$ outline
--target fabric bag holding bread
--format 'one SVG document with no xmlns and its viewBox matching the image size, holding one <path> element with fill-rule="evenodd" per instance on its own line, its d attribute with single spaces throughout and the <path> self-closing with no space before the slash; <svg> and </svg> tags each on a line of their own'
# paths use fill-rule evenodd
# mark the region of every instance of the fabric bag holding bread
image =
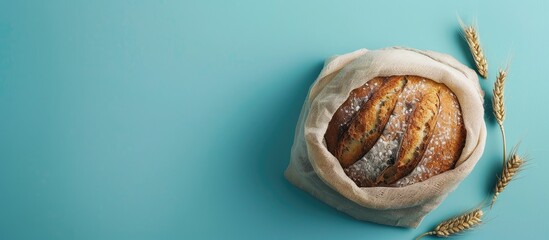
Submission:
<svg viewBox="0 0 549 240">
<path fill-rule="evenodd" d="M 284 174 L 290 182 L 328 204 L 360 220 L 395 226 L 416 227 L 426 214 L 438 206 L 441 202 L 471 171 L 483 153 L 486 137 L 486 127 L 484 121 L 483 94 L 475 72 L 448 55 L 430 51 L 395 47 L 378 50 L 361 50 L 328 59 L 318 78 L 311 87 L 302 109 L 297 126 L 290 163 Z"/>
</svg>

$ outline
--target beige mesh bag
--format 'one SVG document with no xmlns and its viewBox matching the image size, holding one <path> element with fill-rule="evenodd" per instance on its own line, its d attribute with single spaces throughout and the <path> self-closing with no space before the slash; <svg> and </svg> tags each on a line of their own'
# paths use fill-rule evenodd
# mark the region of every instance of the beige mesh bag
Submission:
<svg viewBox="0 0 549 240">
<path fill-rule="evenodd" d="M 475 72 L 448 55 L 429 51 L 401 48 L 388 48 L 380 50 L 361 50 L 328 59 L 318 78 L 311 87 L 307 98 L 303 106 L 296 129 L 295 138 L 291 153 L 291 159 L 285 175 L 290 182 L 328 204 L 358 219 L 388 225 L 408 227 L 417 227 L 426 214 L 438 206 L 448 193 L 454 190 L 463 179 L 471 172 L 484 150 L 486 135 L 486 127 L 484 122 L 483 95 Z M 421 182 L 402 187 L 376 187 L 360 188 L 347 176 L 336 158 L 327 150 L 324 137 L 328 124 L 337 108 L 345 101 L 351 91 L 374 77 L 392 75 L 415 75 L 443 83 L 456 95 L 461 107 L 467 136 L 462 153 L 456 164 L 455 168 Z"/>
</svg>

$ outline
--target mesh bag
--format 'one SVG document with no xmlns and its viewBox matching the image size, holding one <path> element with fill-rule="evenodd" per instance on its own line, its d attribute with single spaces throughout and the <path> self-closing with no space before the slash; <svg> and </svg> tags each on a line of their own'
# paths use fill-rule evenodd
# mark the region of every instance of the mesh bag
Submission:
<svg viewBox="0 0 549 240">
<path fill-rule="evenodd" d="M 448 55 L 429 51 L 393 47 L 379 50 L 369 50 L 363 49 L 343 55 L 329 58 L 320 74 L 311 87 L 302 109 L 296 129 L 294 143 L 292 147 L 290 163 L 285 172 L 286 178 L 295 185 L 335 208 L 358 219 L 388 225 L 407 227 L 417 227 L 425 215 L 437 207 L 449 192 L 453 191 L 472 170 L 483 153 L 486 137 L 486 128 L 484 120 L 483 95 L 475 72 Z M 454 168 L 423 181 L 402 187 L 358 187 L 345 173 L 339 162 L 327 149 L 324 136 L 331 118 L 340 105 L 346 100 L 352 90 L 364 84 L 376 76 L 415 75 L 445 84 L 456 95 L 462 110 L 463 120 L 467 136 L 463 150 Z"/>
</svg>

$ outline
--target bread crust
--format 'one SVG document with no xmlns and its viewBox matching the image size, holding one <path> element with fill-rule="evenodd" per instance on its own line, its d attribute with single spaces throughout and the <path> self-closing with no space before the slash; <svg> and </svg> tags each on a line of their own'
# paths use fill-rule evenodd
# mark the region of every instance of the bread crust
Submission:
<svg viewBox="0 0 549 240">
<path fill-rule="evenodd" d="M 348 99 L 337 109 L 328 126 L 325 137 L 328 150 L 337 158 L 347 174 L 359 187 L 386 186 L 400 187 L 419 182 L 453 168 L 462 151 L 466 136 L 460 106 L 454 94 L 443 84 L 416 76 L 392 76 L 387 78 L 377 77 L 351 92 Z M 379 166 L 380 157 L 385 163 Z M 352 104 L 361 103 L 359 107 Z"/>
<path fill-rule="evenodd" d="M 393 186 L 404 186 L 425 180 L 433 176 L 454 168 L 457 160 L 461 155 L 462 150 L 465 144 L 466 135 L 466 131 L 463 126 L 461 112 L 458 101 L 454 94 L 446 87 L 441 87 L 439 94 L 441 104 L 436 125 L 426 150 L 421 161 L 411 173 L 397 181 Z"/>
<path fill-rule="evenodd" d="M 402 76 L 390 77 L 380 88 L 380 89 L 373 94 L 370 100 L 368 100 L 358 112 L 352 121 L 348 129 L 343 135 L 340 140 L 336 151 L 337 157 L 343 167 L 347 167 L 354 163 L 364 155 L 375 143 L 380 136 L 397 102 L 399 96 L 406 83 L 406 79 Z"/>
<path fill-rule="evenodd" d="M 401 178 L 409 174 L 417 165 L 423 156 L 430 139 L 437 120 L 438 113 L 440 105 L 440 100 L 438 94 L 438 89 L 429 89 L 431 92 L 423 96 L 411 115 L 409 124 L 401 143 L 395 164 L 384 170 L 378 178 L 376 184 L 380 186 L 392 184 Z"/>
<path fill-rule="evenodd" d="M 329 151 L 334 155 L 336 155 L 336 149 L 339 141 L 342 135 L 349 127 L 351 121 L 363 104 L 370 99 L 374 92 L 376 92 L 383 85 L 387 78 L 383 77 L 378 77 L 369 81 L 363 86 L 353 90 L 349 95 L 348 99 L 336 110 L 328 126 L 325 136 L 326 144 Z"/>
</svg>

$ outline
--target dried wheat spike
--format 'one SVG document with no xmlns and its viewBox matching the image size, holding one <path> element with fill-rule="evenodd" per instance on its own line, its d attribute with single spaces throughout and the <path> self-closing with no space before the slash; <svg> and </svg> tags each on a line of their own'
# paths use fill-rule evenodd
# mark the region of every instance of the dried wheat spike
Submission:
<svg viewBox="0 0 549 240">
<path fill-rule="evenodd" d="M 469 46 L 470 50 L 478 71 L 481 76 L 486 79 L 488 76 L 488 66 L 486 58 L 481 47 L 479 38 L 477 30 L 474 26 L 466 26 L 461 23 L 462 30 L 465 36 L 465 38 Z"/>
<path fill-rule="evenodd" d="M 505 118 L 504 92 L 504 86 L 507 75 L 507 74 L 506 70 L 501 70 L 501 68 L 494 84 L 493 95 L 493 109 L 496 120 L 500 126 L 502 125 Z"/>
<path fill-rule="evenodd" d="M 439 237 L 447 237 L 472 228 L 476 226 L 482 222 L 481 217 L 482 219 L 483 213 L 480 208 L 456 217 L 447 220 L 439 224 L 433 231 L 427 232 L 419 236 L 416 240 L 418 240 L 425 236 L 430 235 L 435 235 Z"/>
<path fill-rule="evenodd" d="M 513 178 L 520 170 L 523 165 L 524 161 L 524 159 L 515 153 L 513 153 L 510 158 L 506 163 L 502 172 L 502 176 L 499 179 L 497 183 L 494 191 L 494 195 L 492 199 L 492 205 L 494 204 L 497 199 L 499 195 L 505 188 Z"/>
</svg>

